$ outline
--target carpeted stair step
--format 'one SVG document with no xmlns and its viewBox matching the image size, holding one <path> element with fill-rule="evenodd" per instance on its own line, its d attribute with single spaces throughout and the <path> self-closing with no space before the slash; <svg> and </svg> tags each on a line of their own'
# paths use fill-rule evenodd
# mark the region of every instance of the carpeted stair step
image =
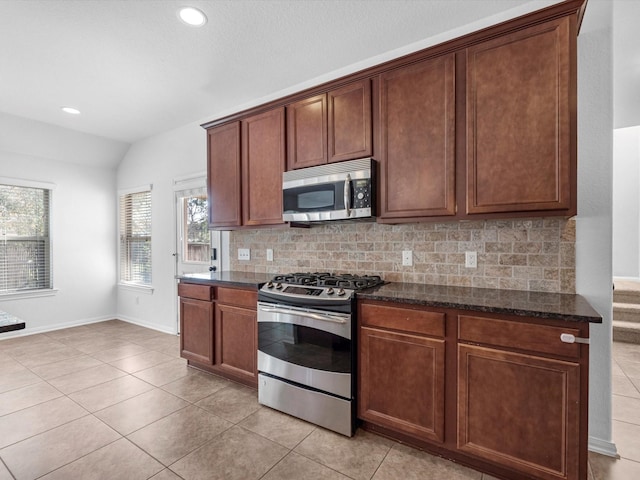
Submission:
<svg viewBox="0 0 640 480">
<path fill-rule="evenodd" d="M 614 321 L 633 322 L 640 324 L 640 305 L 636 304 L 625 303 L 621 303 L 613 302 L 613 317 Z"/>
<path fill-rule="evenodd" d="M 616 288 L 613 293 L 613 302 L 617 303 L 621 303 L 640 304 L 640 290 L 636 289 L 620 288 L 616 286 Z"/>
<path fill-rule="evenodd" d="M 625 342 L 629 343 L 640 344 L 640 323 L 636 322 L 628 322 L 624 321 L 614 320 L 613 323 L 613 340 L 616 341 Z"/>
</svg>

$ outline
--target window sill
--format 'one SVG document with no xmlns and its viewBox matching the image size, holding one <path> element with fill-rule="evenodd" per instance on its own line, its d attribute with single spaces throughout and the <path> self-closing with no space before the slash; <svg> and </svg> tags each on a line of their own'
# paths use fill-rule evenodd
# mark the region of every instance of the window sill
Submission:
<svg viewBox="0 0 640 480">
<path fill-rule="evenodd" d="M 154 288 L 150 286 L 136 285 L 135 284 L 119 283 L 118 286 L 119 288 L 149 295 L 152 295 L 154 291 Z"/>
<path fill-rule="evenodd" d="M 59 289 L 45 289 L 41 290 L 27 291 L 18 292 L 14 292 L 4 293 L 0 294 L 0 301 L 11 300 L 16 300 L 32 298 L 45 297 L 54 296 L 58 294 Z"/>
</svg>

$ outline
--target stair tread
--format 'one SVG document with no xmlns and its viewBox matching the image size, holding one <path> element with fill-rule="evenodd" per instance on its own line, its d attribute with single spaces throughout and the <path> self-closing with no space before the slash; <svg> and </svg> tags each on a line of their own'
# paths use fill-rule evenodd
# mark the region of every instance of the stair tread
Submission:
<svg viewBox="0 0 640 480">
<path fill-rule="evenodd" d="M 631 303 L 617 302 L 613 302 L 613 308 L 614 310 L 625 311 L 633 312 L 635 311 L 640 312 L 640 304 Z"/>
<path fill-rule="evenodd" d="M 615 330 L 616 327 L 621 328 L 627 328 L 635 330 L 640 330 L 640 323 L 638 322 L 630 321 L 616 320 L 614 319 L 612 323 Z"/>
</svg>

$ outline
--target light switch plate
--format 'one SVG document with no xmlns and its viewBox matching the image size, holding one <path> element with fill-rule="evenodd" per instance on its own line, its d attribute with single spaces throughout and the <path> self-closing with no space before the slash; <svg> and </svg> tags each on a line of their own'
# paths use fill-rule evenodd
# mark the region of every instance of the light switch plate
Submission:
<svg viewBox="0 0 640 480">
<path fill-rule="evenodd" d="M 245 261 L 251 260 L 250 259 L 250 249 L 244 248 L 239 248 L 238 251 L 238 260 Z"/>
<path fill-rule="evenodd" d="M 411 266 L 413 265 L 412 252 L 411 250 L 406 250 L 402 252 L 402 265 L 405 266 Z"/>
<path fill-rule="evenodd" d="M 266 249 L 266 260 L 269 262 L 273 262 L 273 249 Z"/>
</svg>

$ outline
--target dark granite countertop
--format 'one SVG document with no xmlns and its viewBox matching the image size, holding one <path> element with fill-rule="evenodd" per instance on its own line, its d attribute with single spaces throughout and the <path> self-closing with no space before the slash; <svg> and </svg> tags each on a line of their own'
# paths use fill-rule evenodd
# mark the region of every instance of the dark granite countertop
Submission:
<svg viewBox="0 0 640 480">
<path fill-rule="evenodd" d="M 258 273 L 252 273 L 236 271 L 221 271 L 219 272 L 213 272 L 190 274 L 181 275 L 177 277 L 179 280 L 191 283 L 205 284 L 210 285 L 233 286 L 258 289 L 260 285 L 270 280 L 274 274 Z"/>
<path fill-rule="evenodd" d="M 387 284 L 358 292 L 356 296 L 360 299 L 387 301 L 416 305 L 477 311 L 482 312 L 534 317 L 544 319 L 552 319 L 579 322 L 602 323 L 602 318 L 581 295 L 480 288 L 417 284 L 397 282 Z"/>
<path fill-rule="evenodd" d="M 357 292 L 357 298 L 393 302 L 430 307 L 457 309 L 549 319 L 579 322 L 602 323 L 602 318 L 581 295 L 494 289 L 433 285 L 395 282 Z M 188 274 L 177 277 L 182 281 L 201 284 L 231 286 L 257 289 L 272 278 L 273 274 L 230 271 Z"/>
</svg>

